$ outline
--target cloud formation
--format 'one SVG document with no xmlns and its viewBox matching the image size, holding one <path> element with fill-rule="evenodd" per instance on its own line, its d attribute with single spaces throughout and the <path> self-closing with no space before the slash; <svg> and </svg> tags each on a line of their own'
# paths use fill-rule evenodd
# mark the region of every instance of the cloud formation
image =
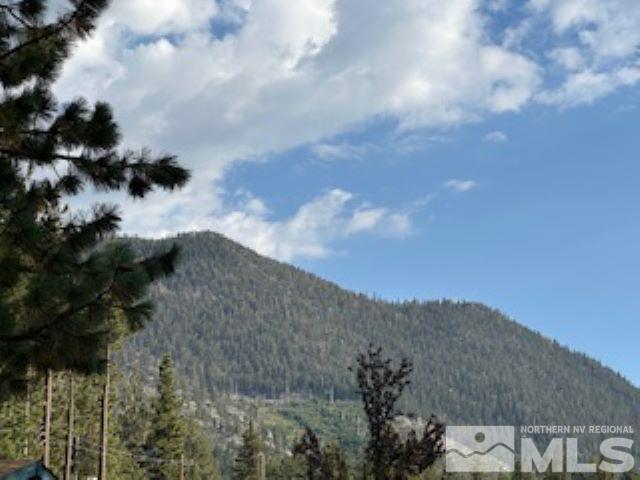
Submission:
<svg viewBox="0 0 640 480">
<path fill-rule="evenodd" d="M 474 189 L 478 186 L 477 182 L 473 180 L 464 180 L 452 179 L 444 182 L 444 187 L 454 192 L 459 193 L 467 192 Z"/>
<path fill-rule="evenodd" d="M 484 136 L 484 140 L 487 142 L 492 143 L 503 143 L 507 141 L 508 140 L 508 136 L 505 132 L 501 131 L 493 131 L 488 133 Z"/>
<path fill-rule="evenodd" d="M 374 211 L 354 211 L 318 220 L 318 225 L 333 221 L 336 227 L 317 228 L 324 233 L 308 238 L 297 233 L 296 223 L 270 221 L 265 213 L 242 209 L 231 212 L 220 196 L 225 172 L 238 162 L 260 159 L 301 145 L 314 144 L 317 157 L 346 160 L 366 156 L 364 151 L 346 143 L 332 143 L 331 138 L 380 119 L 391 121 L 402 131 L 439 128 L 479 120 L 490 115 L 518 111 L 535 102 L 565 107 L 589 102 L 640 79 L 639 72 L 630 66 L 640 39 L 640 4 L 635 0 L 529 0 L 527 17 L 505 29 L 504 41 L 493 40 L 487 15 L 508 10 L 509 2 L 492 0 L 487 11 L 480 0 L 390 0 L 372 5 L 369 0 L 115 0 L 92 38 L 78 45 L 55 88 L 63 100 L 80 95 L 112 102 L 129 146 L 149 145 L 176 153 L 196 173 L 190 188 L 176 195 L 158 195 L 151 206 L 127 208 L 125 227 L 129 233 L 157 235 L 198 228 L 224 229 L 231 237 L 249 244 L 292 244 L 294 237 L 308 247 L 258 247 L 280 258 L 327 253 L 334 239 L 366 230 L 355 225 L 380 224 Z M 512 39 L 533 34 L 525 26 L 544 21 L 552 33 L 553 45 L 536 57 Z M 344 193 L 318 197 L 323 204 L 347 209 Z M 559 85 L 547 85 L 547 66 L 541 58 L 563 71 Z M 301 205 L 299 215 L 319 215 L 326 210 Z M 248 224 L 261 229 L 261 242 L 250 237 Z M 383 207 L 385 222 L 390 223 L 389 212 Z M 503 141 L 497 131 L 490 141 Z M 411 224 L 407 216 L 397 222 Z"/>
<path fill-rule="evenodd" d="M 550 20 L 555 41 L 562 45 L 549 51 L 548 56 L 567 72 L 558 86 L 546 88 L 535 97 L 541 103 L 560 106 L 564 108 L 584 104 L 589 104 L 621 87 L 633 85 L 640 81 L 640 69 L 638 65 L 638 48 L 640 44 L 640 3 L 634 0 L 530 0 L 529 4 L 533 12 Z"/>
<path fill-rule="evenodd" d="M 404 237 L 411 231 L 411 224 L 408 213 L 362 204 L 352 207 L 355 195 L 340 189 L 332 189 L 300 207 L 291 217 L 281 220 L 270 220 L 268 210 L 262 201 L 250 196 L 246 198 L 247 204 L 238 209 L 214 217 L 209 226 L 219 232 L 254 249 L 259 253 L 283 260 L 289 261 L 297 257 L 322 258 L 335 253 L 330 246 L 335 242 L 361 233 L 374 233 L 394 237 Z"/>
</svg>

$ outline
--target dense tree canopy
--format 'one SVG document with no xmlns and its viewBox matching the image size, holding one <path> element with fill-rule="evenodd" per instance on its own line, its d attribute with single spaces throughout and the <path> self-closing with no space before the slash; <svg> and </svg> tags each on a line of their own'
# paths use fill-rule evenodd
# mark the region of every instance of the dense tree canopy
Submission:
<svg viewBox="0 0 640 480">
<path fill-rule="evenodd" d="M 171 190 L 183 186 L 190 176 L 171 155 L 153 155 L 146 149 L 137 152 L 119 150 L 120 134 L 109 105 L 101 102 L 91 105 L 80 97 L 62 105 L 53 96 L 51 87 L 74 43 L 92 33 L 98 17 L 109 3 L 105 0 L 70 0 L 63 11 L 53 18 L 46 0 L 0 1 L 0 377 L 3 393 L 21 386 L 28 366 L 41 370 L 70 368 L 87 371 L 97 370 L 104 359 L 107 344 L 124 332 L 139 329 L 150 316 L 151 305 L 145 297 L 148 285 L 162 275 L 172 272 L 178 251 L 172 248 L 139 259 L 125 243 L 109 241 L 118 230 L 120 216 L 116 206 L 103 204 L 95 205 L 91 211 L 72 211 L 67 204 L 70 198 L 90 188 L 105 192 L 122 190 L 134 198 L 141 198 L 156 188 Z"/>
<path fill-rule="evenodd" d="M 544 423 L 637 425 L 640 421 L 640 391 L 622 377 L 589 357 L 570 350 L 515 322 L 496 310 L 474 302 L 434 301 L 393 303 L 346 291 L 311 274 L 261 256 L 217 234 L 202 232 L 159 241 L 131 240 L 145 254 L 177 242 L 184 253 L 175 274 L 156 283 L 151 289 L 157 302 L 156 319 L 143 331 L 127 339 L 119 361 L 144 368 L 168 351 L 190 390 L 201 396 L 237 391 L 249 395 L 278 397 L 290 392 L 322 398 L 355 399 L 355 383 L 346 366 L 354 364 L 354 352 L 365 350 L 369 343 L 383 346 L 389 356 L 411 358 L 415 373 L 400 402 L 401 409 L 426 414 L 432 412 L 449 424 L 491 425 Z"/>
</svg>

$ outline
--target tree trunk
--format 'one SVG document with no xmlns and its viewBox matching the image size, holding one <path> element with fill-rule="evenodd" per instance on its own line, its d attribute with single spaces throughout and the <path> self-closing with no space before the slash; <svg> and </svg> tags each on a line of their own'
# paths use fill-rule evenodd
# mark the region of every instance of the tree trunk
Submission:
<svg viewBox="0 0 640 480">
<path fill-rule="evenodd" d="M 65 471 L 64 480 L 72 480 L 73 447 L 74 437 L 73 439 L 74 431 L 74 424 L 75 392 L 74 373 L 69 371 L 69 396 L 68 419 L 67 444 L 65 466 Z"/>
<path fill-rule="evenodd" d="M 44 446 L 43 463 L 45 467 L 50 467 L 50 430 L 51 424 L 52 402 L 53 377 L 51 369 L 48 369 L 46 376 L 45 396 L 44 415 Z"/>
<path fill-rule="evenodd" d="M 184 480 L 184 454 L 185 453 L 181 452 L 180 457 L 180 467 L 179 480 Z"/>
<path fill-rule="evenodd" d="M 266 462 L 264 453 L 260 452 L 259 452 L 257 456 L 258 464 L 258 476 L 259 480 L 266 480 Z"/>
<path fill-rule="evenodd" d="M 28 377 L 27 389 L 26 393 L 24 415 L 25 418 L 24 423 L 24 427 L 25 431 L 23 449 L 23 454 L 24 458 L 29 458 L 29 443 L 31 431 L 30 429 L 31 423 L 31 391 Z"/>
<path fill-rule="evenodd" d="M 106 480 L 107 468 L 107 450 L 108 428 L 109 404 L 110 377 L 109 372 L 109 351 L 107 348 L 107 361 L 103 394 L 102 403 L 101 428 L 100 453 L 100 457 L 99 480 Z"/>
</svg>

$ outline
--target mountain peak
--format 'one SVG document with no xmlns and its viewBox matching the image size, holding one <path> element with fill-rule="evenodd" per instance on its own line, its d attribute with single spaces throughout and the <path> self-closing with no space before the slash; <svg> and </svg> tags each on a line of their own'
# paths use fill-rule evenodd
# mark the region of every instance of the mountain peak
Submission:
<svg viewBox="0 0 640 480">
<path fill-rule="evenodd" d="M 176 241 L 183 249 L 183 258 L 176 275 L 159 283 L 152 292 L 158 305 L 156 318 L 147 328 L 127 342 L 121 355 L 129 362 L 150 366 L 165 353 L 170 352 L 189 389 L 201 397 L 234 390 L 249 395 L 277 396 L 286 389 L 310 395 L 322 396 L 330 388 L 338 398 L 354 398 L 355 385 L 347 367 L 353 363 L 356 353 L 371 343 L 382 346 L 391 357 L 408 357 L 416 367 L 406 403 L 407 408 L 424 415 L 434 413 L 450 422 L 468 424 L 638 424 L 640 420 L 640 390 L 616 373 L 583 354 L 574 352 L 511 320 L 497 310 L 478 303 L 446 300 L 391 303 L 345 290 L 310 273 L 264 257 L 214 232 L 197 232 L 161 240 L 130 240 L 142 253 Z"/>
</svg>

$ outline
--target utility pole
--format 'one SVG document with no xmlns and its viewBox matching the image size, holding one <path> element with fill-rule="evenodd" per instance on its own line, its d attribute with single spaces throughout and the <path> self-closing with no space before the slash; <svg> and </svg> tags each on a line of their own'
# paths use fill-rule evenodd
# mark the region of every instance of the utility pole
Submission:
<svg viewBox="0 0 640 480">
<path fill-rule="evenodd" d="M 107 345 L 106 367 L 102 403 L 101 428 L 99 474 L 98 480 L 107 480 L 107 467 L 106 465 L 107 461 L 107 451 L 108 429 L 109 403 L 110 378 L 109 371 L 109 348 Z"/>
<path fill-rule="evenodd" d="M 51 368 L 47 370 L 45 385 L 45 394 L 44 417 L 44 448 L 43 463 L 45 467 L 49 467 L 50 463 L 50 433 L 51 421 L 53 377 Z"/>
<path fill-rule="evenodd" d="M 71 370 L 69 373 L 69 395 L 68 418 L 67 445 L 66 449 L 65 470 L 64 480 L 71 480 L 72 478 L 73 451 L 74 445 L 73 446 L 74 438 L 74 425 L 75 391 L 74 374 Z"/>
</svg>

